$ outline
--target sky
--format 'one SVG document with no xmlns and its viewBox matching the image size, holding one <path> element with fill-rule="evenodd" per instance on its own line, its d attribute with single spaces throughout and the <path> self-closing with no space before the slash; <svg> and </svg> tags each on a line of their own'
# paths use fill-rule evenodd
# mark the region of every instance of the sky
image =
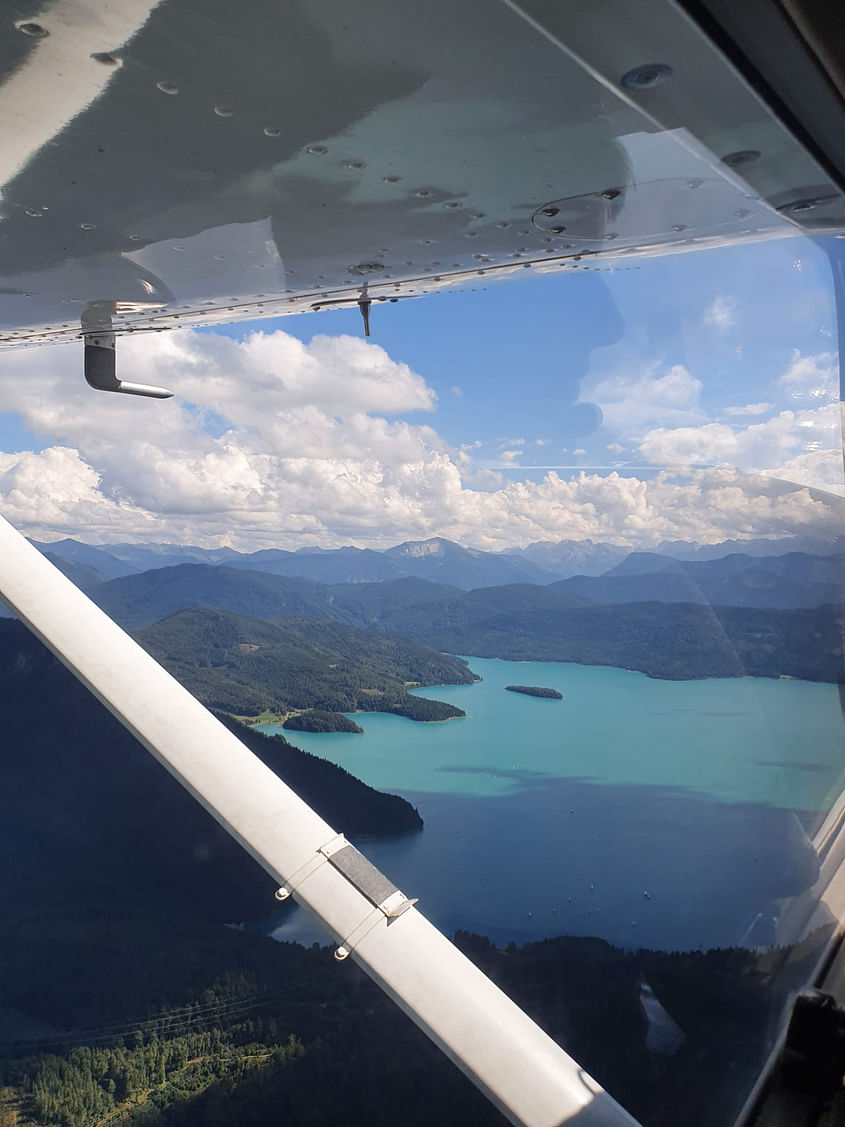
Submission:
<svg viewBox="0 0 845 1127">
<path fill-rule="evenodd" d="M 495 551 L 543 540 L 590 539 L 645 549 L 671 539 L 713 543 L 732 538 L 840 535 L 844 524 L 836 313 L 829 264 L 821 247 L 801 237 L 565 271 L 519 271 L 518 281 L 478 279 L 479 289 L 374 306 L 369 341 L 356 308 L 221 327 L 141 335 L 119 341 L 118 360 L 121 378 L 167 385 L 176 395 L 166 402 L 99 394 L 84 385 L 80 343 L 6 351 L 0 383 L 0 502 L 4 514 L 26 534 L 47 540 L 70 536 L 92 543 L 127 541 L 231 546 L 237 549 L 357 546 L 383 548 L 406 540 L 442 536 L 468 545 Z"/>
</svg>

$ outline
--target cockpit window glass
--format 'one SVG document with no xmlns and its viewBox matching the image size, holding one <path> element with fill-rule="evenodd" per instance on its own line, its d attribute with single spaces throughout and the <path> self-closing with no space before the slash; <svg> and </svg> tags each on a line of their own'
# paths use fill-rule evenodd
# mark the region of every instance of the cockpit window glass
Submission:
<svg viewBox="0 0 845 1127">
<path fill-rule="evenodd" d="M 792 236 L 686 254 L 526 270 L 520 281 L 479 278 L 467 292 L 372 306 L 369 340 L 357 308 L 231 327 L 134 337 L 120 342 L 124 378 L 167 383 L 177 394 L 167 405 L 94 395 L 80 383 L 75 346 L 9 353 L 0 387 L 3 512 L 336 825 L 647 1127 L 731 1124 L 773 1045 L 791 992 L 810 979 L 841 917 L 843 480 L 835 278 L 841 241 Z M 0 791 L 5 846 L 0 1013 L 0 1124 L 263 1124 L 281 1108 L 297 1123 L 378 1122 L 499 1122 L 493 1111 L 350 964 L 335 964 L 321 934 L 296 906 L 275 904 L 272 883 L 16 622 L 0 621 L 6 781 Z"/>
</svg>

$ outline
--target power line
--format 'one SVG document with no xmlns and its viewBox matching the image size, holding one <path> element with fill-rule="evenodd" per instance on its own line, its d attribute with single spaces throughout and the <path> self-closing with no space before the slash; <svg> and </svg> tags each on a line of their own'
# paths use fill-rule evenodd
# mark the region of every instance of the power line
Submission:
<svg viewBox="0 0 845 1127">
<path fill-rule="evenodd" d="M 217 1020 L 228 1020 L 239 1017 L 303 990 L 324 977 L 322 974 L 313 976 L 274 990 L 258 992 L 243 998 L 207 1004 L 201 1007 L 186 1006 L 174 1011 L 165 1012 L 158 1017 L 111 1025 L 89 1027 L 66 1034 L 58 1034 L 0 1042 L 0 1056 L 20 1055 L 50 1047 L 60 1048 L 106 1040 L 114 1040 L 156 1032 L 173 1035 L 197 1025 L 204 1025 Z"/>
</svg>

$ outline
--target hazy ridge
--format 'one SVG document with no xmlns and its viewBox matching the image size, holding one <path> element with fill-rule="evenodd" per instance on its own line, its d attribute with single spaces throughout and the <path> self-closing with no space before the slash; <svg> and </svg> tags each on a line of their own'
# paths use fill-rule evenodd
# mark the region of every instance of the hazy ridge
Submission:
<svg viewBox="0 0 845 1127">
<path fill-rule="evenodd" d="M 229 548 L 209 549 L 168 544 L 138 544 L 88 545 L 72 539 L 34 544 L 52 555 L 93 569 L 105 579 L 186 563 L 221 565 L 307 579 L 327 584 L 378 582 L 412 576 L 467 589 L 518 582 L 548 583 L 578 575 L 596 576 L 604 574 L 630 556 L 645 554 L 640 550 L 588 540 L 541 542 L 497 553 L 464 547 L 441 537 L 406 542 L 381 551 L 346 546 L 332 549 L 305 548 L 294 551 L 271 548 L 243 554 Z M 780 539 L 752 539 L 713 545 L 700 545 L 683 542 L 663 543 L 648 553 L 671 560 L 704 561 L 739 553 L 756 559 L 796 552 L 825 556 L 845 553 L 845 536 L 829 542 L 805 536 Z"/>
</svg>

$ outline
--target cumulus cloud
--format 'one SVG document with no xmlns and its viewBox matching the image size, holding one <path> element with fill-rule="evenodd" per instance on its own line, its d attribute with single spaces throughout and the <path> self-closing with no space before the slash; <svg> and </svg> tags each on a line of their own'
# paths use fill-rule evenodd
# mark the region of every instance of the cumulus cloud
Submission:
<svg viewBox="0 0 845 1127">
<path fill-rule="evenodd" d="M 124 538 L 218 544 L 223 526 L 233 547 L 364 544 L 382 548 L 404 539 L 439 535 L 492 550 L 542 539 L 594 539 L 648 547 L 664 539 L 684 539 L 710 543 L 738 536 L 839 535 L 845 513 L 845 502 L 721 465 L 682 476 L 664 471 L 647 481 L 613 472 L 605 476 L 583 472 L 568 480 L 551 471 L 539 482 L 506 480 L 488 470 L 477 471 L 475 488 L 468 488 L 457 466 L 445 455 L 395 469 L 363 464 L 289 463 L 284 481 L 267 490 L 259 508 L 210 512 L 156 512 L 97 493 L 95 472 L 66 451 L 59 456 L 52 449 L 42 453 L 6 456 L 0 482 L 5 508 L 13 522 L 31 532 L 80 535 L 89 540 Z M 66 482 L 67 494 L 57 497 L 46 495 L 40 483 L 48 476 Z"/>
<path fill-rule="evenodd" d="M 307 346 L 283 333 L 255 334 L 240 342 L 218 335 L 184 332 L 123 341 L 118 360 L 124 378 L 171 385 L 178 397 L 165 403 L 94 394 L 82 382 L 78 346 L 7 352 L 0 389 L 0 410 L 18 411 L 27 427 L 51 443 L 44 451 L 0 454 L 0 494 L 4 510 L 17 525 L 35 536 L 75 535 L 87 540 L 168 540 L 211 545 L 225 540 L 235 547 L 361 544 L 380 548 L 404 539 L 441 535 L 491 550 L 543 539 L 586 538 L 649 546 L 662 539 L 718 540 L 738 535 L 773 536 L 841 529 L 842 513 L 836 499 L 722 466 L 679 475 L 660 471 L 646 482 L 630 475 L 581 473 L 568 480 L 551 471 L 538 481 L 506 480 L 504 475 L 472 464 L 477 442 L 457 451 L 415 413 L 434 409 L 435 397 L 422 378 L 375 346 L 355 338 L 316 338 Z M 781 463 L 821 475 L 832 422 L 817 409 L 782 413 L 780 426 L 739 440 L 730 426 L 707 434 L 726 460 L 757 465 L 756 449 L 776 450 Z M 606 402 L 618 405 L 646 385 L 666 412 L 695 414 L 699 384 L 683 368 L 643 373 L 609 387 Z M 675 443 L 673 461 L 696 461 L 702 427 L 652 428 L 642 440 L 656 456 L 662 443 Z M 525 442 L 512 442 L 505 452 L 515 464 Z M 784 438 L 797 429 L 804 441 Z"/>
<path fill-rule="evenodd" d="M 705 417 L 699 405 L 701 382 L 679 363 L 664 369 L 656 362 L 633 372 L 615 372 L 594 377 L 585 381 L 581 401 L 597 403 L 603 413 L 605 427 L 626 437 L 636 438 L 655 426 L 676 426 L 701 422 Z"/>
<path fill-rule="evenodd" d="M 797 348 L 793 353 L 790 365 L 778 380 L 779 387 L 785 390 L 793 399 L 815 401 L 831 401 L 839 399 L 839 378 L 838 359 L 835 353 L 823 353 L 812 356 L 803 356 Z"/>
<path fill-rule="evenodd" d="M 766 413 L 774 407 L 774 404 L 767 402 L 760 402 L 737 406 L 731 406 L 723 408 L 723 413 L 728 416 L 758 416 Z"/>
<path fill-rule="evenodd" d="M 845 484 L 843 484 L 843 457 L 841 451 L 830 449 L 818 449 L 799 454 L 783 463 L 777 470 L 777 476 L 783 480 L 803 483 L 845 497 Z"/>
<path fill-rule="evenodd" d="M 407 365 L 392 360 L 382 348 L 360 338 L 348 336 L 316 336 L 307 345 L 285 332 L 252 332 L 240 342 L 217 334 L 175 333 L 155 338 L 155 348 L 148 340 L 130 339 L 121 350 L 121 360 L 148 379 L 175 386 L 183 399 L 206 406 L 238 425 L 251 425 L 271 411 L 286 411 L 317 405 L 341 419 L 360 412 L 394 415 L 414 410 L 432 411 L 437 396 Z"/>
<path fill-rule="evenodd" d="M 642 455 L 651 462 L 662 465 L 699 465 L 711 463 L 728 463 L 748 472 L 767 472 L 788 478 L 787 466 L 811 468 L 821 463 L 818 458 L 795 461 L 802 454 L 825 452 L 830 466 L 839 458 L 839 478 L 842 478 L 841 455 L 841 430 L 838 404 L 830 403 L 823 407 L 797 411 L 783 411 L 768 420 L 743 427 L 734 427 L 724 423 L 708 423 L 698 427 L 656 428 L 644 436 L 639 448 Z M 812 485 L 831 484 L 827 474 L 823 479 L 798 477 L 793 479 Z"/>
<path fill-rule="evenodd" d="M 151 530 L 155 523 L 153 517 L 132 503 L 104 497 L 100 489 L 100 477 L 95 469 L 83 461 L 77 451 L 56 445 L 40 452 L 0 453 L 0 493 L 2 497 L 4 515 L 16 525 L 26 527 L 38 525 L 67 535 L 83 527 L 96 535 L 127 527 L 140 531 L 146 524 Z"/>
<path fill-rule="evenodd" d="M 706 326 L 712 327 L 721 332 L 726 332 L 736 326 L 738 318 L 737 311 L 737 304 L 733 298 L 719 294 L 705 311 L 703 317 L 703 321 Z"/>
</svg>

